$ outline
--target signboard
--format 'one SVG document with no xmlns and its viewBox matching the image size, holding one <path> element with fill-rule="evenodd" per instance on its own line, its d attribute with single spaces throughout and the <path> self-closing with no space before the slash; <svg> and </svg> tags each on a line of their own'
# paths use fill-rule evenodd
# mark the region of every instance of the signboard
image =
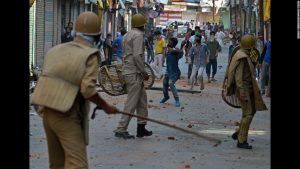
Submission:
<svg viewBox="0 0 300 169">
<path fill-rule="evenodd" d="M 163 15 L 162 13 L 159 18 L 159 24 L 164 25 L 168 25 L 168 22 L 182 20 L 182 12 L 181 12 L 165 11 Z"/>
<path fill-rule="evenodd" d="M 35 0 L 30 0 L 29 2 L 30 8 L 32 6 Z"/>
<path fill-rule="evenodd" d="M 264 16 L 264 21 L 269 21 L 270 19 L 270 12 L 271 0 L 265 0 L 263 4 L 263 9 L 264 13 L 263 18 Z"/>
<path fill-rule="evenodd" d="M 200 1 L 201 0 L 185 0 L 185 2 L 194 3 L 198 3 L 199 5 Z"/>
<path fill-rule="evenodd" d="M 186 11 L 187 9 L 187 7 L 186 6 L 176 5 L 165 5 L 164 7 L 164 11 Z"/>
<path fill-rule="evenodd" d="M 201 10 L 201 12 L 211 12 L 211 7 L 202 7 Z"/>
</svg>

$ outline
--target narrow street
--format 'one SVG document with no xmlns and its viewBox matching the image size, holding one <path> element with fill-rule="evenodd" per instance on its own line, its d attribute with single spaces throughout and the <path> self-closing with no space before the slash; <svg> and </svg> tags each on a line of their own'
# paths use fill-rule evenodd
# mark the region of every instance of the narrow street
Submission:
<svg viewBox="0 0 300 169">
<path fill-rule="evenodd" d="M 115 137 L 113 131 L 117 125 L 121 115 L 107 115 L 102 111 L 98 111 L 95 119 L 90 121 L 90 143 L 88 147 L 88 156 L 90 169 L 187 169 L 185 168 L 197 169 L 270 169 L 270 98 L 262 96 L 269 110 L 257 112 L 250 127 L 249 139 L 249 143 L 253 146 L 253 150 L 240 149 L 236 147 L 236 141 L 231 139 L 231 135 L 235 130 L 242 114 L 240 109 L 233 108 L 227 105 L 221 98 L 221 91 L 224 75 L 227 65 L 228 46 L 225 46 L 219 55 L 218 60 L 218 70 L 216 76 L 217 82 L 207 83 L 207 78 L 204 72 L 205 88 L 202 93 L 196 93 L 178 92 L 181 103 L 181 108 L 174 107 L 175 102 L 170 92 L 170 100 L 164 104 L 160 104 L 159 101 L 163 96 L 162 91 L 152 90 L 147 90 L 148 97 L 149 117 L 181 127 L 198 132 L 204 135 L 216 138 L 223 141 L 220 145 L 214 147 L 214 143 L 187 133 L 153 123 L 149 121 L 147 128 L 153 131 L 153 135 L 149 137 L 126 140 Z M 48 168 L 48 159 L 46 137 L 43 129 L 42 120 L 32 109 L 30 112 L 30 169 L 44 169 Z M 178 89 L 189 89 L 187 82 L 187 65 L 184 58 L 180 60 L 180 68 L 182 72 L 182 79 L 175 84 Z M 126 95 L 113 97 L 101 92 L 101 96 L 108 100 L 122 110 L 126 99 Z M 134 117 L 129 125 L 129 133 L 136 135 L 136 120 Z M 154 87 L 162 87 L 162 80 L 160 81 L 155 81 Z M 90 114 L 91 114 L 95 105 L 92 103 Z M 195 86 L 195 90 L 199 90 L 200 86 Z"/>
</svg>

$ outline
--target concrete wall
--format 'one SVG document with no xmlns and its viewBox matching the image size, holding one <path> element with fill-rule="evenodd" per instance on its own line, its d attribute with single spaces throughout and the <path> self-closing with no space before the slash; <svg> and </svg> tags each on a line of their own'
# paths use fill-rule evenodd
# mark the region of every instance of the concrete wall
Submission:
<svg viewBox="0 0 300 169">
<path fill-rule="evenodd" d="M 204 21 L 205 23 L 208 22 L 213 23 L 213 19 L 214 19 L 214 23 L 218 23 L 220 19 L 220 17 L 219 13 L 215 15 L 214 14 L 214 18 L 212 14 L 213 13 L 207 12 L 199 12 L 197 15 L 197 22 L 200 22 L 200 26 Z"/>
<path fill-rule="evenodd" d="M 230 15 L 229 11 L 224 11 L 226 12 L 222 12 L 222 17 L 221 17 L 223 22 L 224 28 L 225 30 L 230 28 Z"/>
<path fill-rule="evenodd" d="M 195 11 L 183 11 L 182 14 L 182 21 L 186 21 L 190 22 L 191 20 L 195 20 L 196 21 L 197 12 Z"/>
</svg>

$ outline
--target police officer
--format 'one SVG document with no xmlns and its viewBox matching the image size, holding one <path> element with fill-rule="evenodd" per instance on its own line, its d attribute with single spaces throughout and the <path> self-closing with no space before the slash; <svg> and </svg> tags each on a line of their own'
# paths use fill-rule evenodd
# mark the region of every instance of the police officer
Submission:
<svg viewBox="0 0 300 169">
<path fill-rule="evenodd" d="M 141 14 L 135 14 L 132 18 L 131 25 L 132 23 L 132 28 L 123 38 L 122 46 L 123 52 L 123 64 L 124 64 L 122 73 L 126 83 L 128 95 L 127 100 L 125 104 L 124 111 L 132 114 L 136 111 L 137 114 L 147 117 L 148 116 L 147 101 L 147 95 L 144 86 L 144 80 L 148 80 L 149 76 L 146 71 L 144 61 L 145 61 L 144 50 L 144 26 L 146 23 L 146 18 Z M 131 117 L 126 115 L 122 115 L 121 119 L 117 128 L 114 132 L 116 137 L 128 139 L 134 138 L 134 136 L 129 134 L 127 130 Z M 145 130 L 146 120 L 137 119 L 137 137 L 152 136 L 152 131 Z"/>
<path fill-rule="evenodd" d="M 237 140 L 237 148 L 252 149 L 252 146 L 248 144 L 247 140 L 248 138 L 248 133 L 251 122 L 257 110 L 258 111 L 268 110 L 267 109 L 261 96 L 259 90 L 257 82 L 255 78 L 255 68 L 258 62 L 259 53 L 257 49 L 255 48 L 256 44 L 254 36 L 250 35 L 246 35 L 241 38 L 240 49 L 234 54 L 231 61 L 227 72 L 228 80 L 227 85 L 225 89 L 227 96 L 236 95 L 239 99 L 242 110 L 242 116 L 239 128 L 232 136 L 233 140 Z"/>
<path fill-rule="evenodd" d="M 49 168 L 54 169 L 88 169 L 88 165 L 86 149 L 86 145 L 88 145 L 88 123 L 89 101 L 91 101 L 104 110 L 107 114 L 119 112 L 116 107 L 110 105 L 97 94 L 96 87 L 96 76 L 99 65 L 99 52 L 92 46 L 99 41 L 101 21 L 97 15 L 91 12 L 83 12 L 78 16 L 75 27 L 76 35 L 74 41 L 58 45 L 49 50 L 45 58 L 43 67 L 43 71 L 38 81 L 36 88 L 32 97 L 32 103 L 41 106 L 40 112 L 43 116 L 43 123 L 47 139 L 49 158 Z"/>
</svg>

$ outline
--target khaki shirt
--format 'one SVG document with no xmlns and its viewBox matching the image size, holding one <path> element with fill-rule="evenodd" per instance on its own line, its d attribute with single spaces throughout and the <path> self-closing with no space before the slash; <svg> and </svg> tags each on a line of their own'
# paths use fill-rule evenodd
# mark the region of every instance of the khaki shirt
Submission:
<svg viewBox="0 0 300 169">
<path fill-rule="evenodd" d="M 96 83 L 97 73 L 99 68 L 99 64 L 100 62 L 98 61 L 99 57 L 98 55 L 92 55 L 87 59 L 85 72 L 83 76 L 80 88 L 80 91 L 84 98 L 88 98 L 92 96 L 97 93 L 96 87 Z M 92 47 L 92 44 L 91 44 L 79 37 L 76 37 L 74 41 Z"/>
<path fill-rule="evenodd" d="M 99 60 L 99 56 L 95 55 L 92 55 L 87 59 L 85 72 L 82 79 L 80 86 L 80 93 L 75 100 L 73 105 L 70 111 L 73 111 L 75 108 L 75 111 L 80 112 L 79 107 L 82 103 L 83 100 L 81 99 L 80 95 L 82 95 L 85 99 L 89 98 L 95 94 L 97 93 L 96 86 L 96 82 L 97 72 L 99 67 L 99 63 L 98 58 Z M 93 47 L 91 43 L 88 42 L 80 37 L 76 37 L 74 41 L 75 42 L 91 47 Z"/>
<path fill-rule="evenodd" d="M 136 73 L 146 73 L 145 68 L 144 61 L 145 63 L 144 48 L 145 48 L 144 43 L 144 33 L 138 29 L 137 28 L 133 28 L 132 30 L 124 35 L 122 43 L 123 57 L 123 62 L 124 64 L 122 74 L 124 75 Z"/>
<path fill-rule="evenodd" d="M 249 95 L 250 92 L 255 94 L 254 95 L 255 109 L 258 111 L 268 110 L 259 92 L 259 88 L 256 80 L 255 79 L 255 68 L 251 61 L 251 59 L 247 56 L 249 55 L 247 51 L 242 49 L 241 49 L 236 52 L 231 61 L 225 76 L 229 77 L 228 78 L 227 84 L 225 88 L 226 94 L 228 96 L 235 95 L 239 97 L 240 93 L 242 92 Z"/>
<path fill-rule="evenodd" d="M 252 92 L 252 82 L 251 71 L 255 71 L 250 69 L 247 62 L 247 58 L 243 58 L 239 60 L 241 61 L 240 62 L 237 67 L 235 72 L 235 80 L 237 88 L 239 91 L 240 92 L 245 92 L 247 91 Z"/>
<path fill-rule="evenodd" d="M 80 92 L 77 96 L 73 104 L 73 105 L 69 111 L 70 112 L 74 112 L 72 111 L 78 112 L 78 113 L 82 111 L 80 108 L 82 108 L 84 102 L 83 98 L 85 99 L 89 98 L 95 94 L 97 93 L 96 86 L 96 79 L 98 67 L 98 62 L 97 55 L 91 55 L 87 61 L 87 65 L 86 70 L 83 77 L 80 87 Z"/>
<path fill-rule="evenodd" d="M 32 97 L 32 103 L 38 105 L 48 107 L 57 110 L 61 112 L 65 112 L 74 110 L 74 106 L 78 103 L 83 103 L 83 99 L 89 98 L 96 93 L 96 80 L 98 67 L 99 67 L 98 63 L 99 54 L 96 49 L 93 49 L 91 43 L 85 40 L 80 37 L 76 37 L 74 41 L 62 44 L 55 47 L 48 51 L 43 68 L 43 71 Z"/>
</svg>

